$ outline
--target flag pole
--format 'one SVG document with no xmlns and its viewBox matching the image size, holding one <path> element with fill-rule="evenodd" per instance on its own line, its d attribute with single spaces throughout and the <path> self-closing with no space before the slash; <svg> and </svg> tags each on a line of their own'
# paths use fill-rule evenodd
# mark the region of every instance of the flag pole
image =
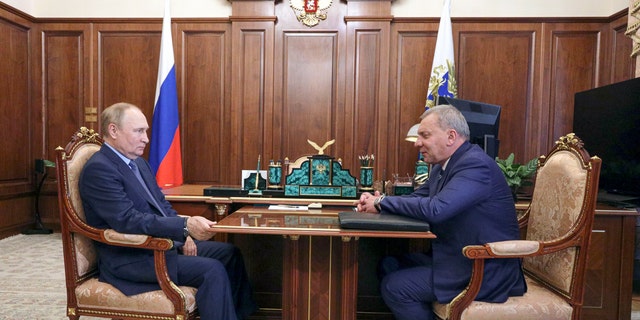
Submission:
<svg viewBox="0 0 640 320">
<path fill-rule="evenodd" d="M 178 107 L 176 75 L 171 29 L 170 0 L 165 0 L 165 6 L 163 19 L 160 54 L 157 84 L 154 103 L 153 119 L 151 129 L 152 135 L 150 145 L 149 162 L 154 173 L 159 186 L 163 188 L 175 187 L 183 184 L 180 130 Z"/>
</svg>

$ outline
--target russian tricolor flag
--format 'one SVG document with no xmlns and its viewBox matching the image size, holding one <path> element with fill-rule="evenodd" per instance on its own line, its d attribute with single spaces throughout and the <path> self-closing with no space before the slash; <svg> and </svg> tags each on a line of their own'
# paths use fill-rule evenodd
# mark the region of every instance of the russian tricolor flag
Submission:
<svg viewBox="0 0 640 320">
<path fill-rule="evenodd" d="M 453 37 L 450 13 L 450 0 L 445 0 L 439 25 L 434 56 L 429 83 L 427 97 L 425 105 L 425 110 L 437 104 L 437 100 L 439 96 L 453 97 L 457 97 L 457 83 L 455 77 L 455 70 Z"/>
<path fill-rule="evenodd" d="M 158 185 L 162 188 L 180 186 L 183 182 L 181 154 L 180 131 L 178 111 L 177 86 L 176 81 L 174 55 L 172 43 L 170 9 L 170 0 L 165 0 L 165 11 L 163 20 L 159 69 L 152 124 L 152 133 L 149 160 L 151 167 L 155 172 Z"/>
</svg>

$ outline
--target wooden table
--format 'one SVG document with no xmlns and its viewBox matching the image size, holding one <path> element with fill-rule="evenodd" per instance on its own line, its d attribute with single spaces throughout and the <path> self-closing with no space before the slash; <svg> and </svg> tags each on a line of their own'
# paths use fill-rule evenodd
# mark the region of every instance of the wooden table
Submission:
<svg viewBox="0 0 640 320">
<path fill-rule="evenodd" d="M 283 252 L 273 252 L 274 257 L 282 256 L 282 318 L 295 320 L 302 319 L 356 319 L 358 287 L 358 240 L 363 237 L 429 239 L 436 236 L 429 232 L 408 232 L 374 231 L 339 229 L 338 212 L 345 211 L 344 207 L 326 206 L 322 209 L 305 211 L 271 210 L 266 205 L 247 205 L 221 220 L 214 228 L 217 232 L 226 233 L 261 235 L 277 235 L 285 238 Z"/>
<path fill-rule="evenodd" d="M 361 235 L 350 238 L 344 243 L 342 236 L 299 236 L 297 240 L 292 240 L 290 235 L 283 236 L 284 242 L 275 241 L 273 235 L 261 235 L 260 240 L 268 243 L 255 243 L 255 239 L 242 238 L 243 234 L 237 233 L 233 242 L 241 247 L 248 260 L 257 259 L 257 265 L 250 276 L 254 282 L 259 282 L 261 286 L 277 293 L 260 293 L 262 298 L 266 297 L 269 306 L 282 305 L 289 313 L 281 316 L 291 319 L 329 319 L 351 319 L 354 309 L 367 311 L 358 313 L 358 319 L 393 319 L 386 310 L 380 309 L 378 313 L 368 310 L 384 303 L 375 294 L 376 289 L 375 264 L 380 255 L 398 249 L 414 251 L 421 250 L 420 246 L 429 244 L 423 239 L 410 239 L 407 246 L 388 243 L 399 239 L 384 239 L 370 238 Z M 637 210 L 623 209 L 597 204 L 588 260 L 583 312 L 582 318 L 597 320 L 630 319 L 631 305 Z M 228 198 L 203 196 L 203 189 L 209 185 L 186 185 L 164 191 L 167 198 L 181 214 L 200 215 L 220 221 L 237 208 L 251 204 L 283 203 L 288 204 L 308 204 L 319 199 Z M 301 286 L 307 293 L 312 286 L 321 296 L 306 299 L 291 292 Z M 359 287 L 358 308 L 352 293 L 342 297 L 344 286 Z M 353 200 L 336 200 L 330 204 L 350 211 Z M 263 252 L 264 245 L 273 247 L 284 256 L 274 260 L 272 254 Z M 216 236 L 216 240 L 225 241 L 230 233 L 221 233 Z M 281 317 L 279 310 L 274 310 L 272 316 L 260 317 L 277 319 Z M 358 261 L 349 262 L 354 256 L 359 258 L 360 280 L 357 272 Z M 267 263 L 277 269 L 270 272 L 264 272 Z M 527 203 L 517 203 L 517 209 L 525 210 Z M 330 257 L 335 257 L 330 263 L 318 263 Z M 284 286 L 275 288 L 273 281 Z M 345 274 L 337 275 L 336 268 Z M 295 265 L 289 265 L 289 261 L 295 261 Z M 266 273 L 265 279 L 258 278 Z M 340 318 L 344 313 L 348 318 Z M 358 255 L 358 241 L 360 246 Z"/>
</svg>

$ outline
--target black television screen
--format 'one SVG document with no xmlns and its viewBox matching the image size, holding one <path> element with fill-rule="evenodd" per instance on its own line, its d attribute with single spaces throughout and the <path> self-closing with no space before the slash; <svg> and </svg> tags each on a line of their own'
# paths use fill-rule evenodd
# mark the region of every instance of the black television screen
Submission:
<svg viewBox="0 0 640 320">
<path fill-rule="evenodd" d="M 446 97 L 439 97 L 439 104 L 448 104 L 452 105 L 461 111 L 468 123 L 470 131 L 470 142 L 478 145 L 483 148 L 488 155 L 494 159 L 498 156 L 498 152 L 499 142 L 498 137 L 499 123 L 501 107 L 496 105 L 485 103 Z"/>
<path fill-rule="evenodd" d="M 640 136 L 640 78 L 633 79 L 577 93 L 575 95 L 573 130 L 584 142 L 585 148 L 591 156 L 596 155 L 602 159 L 602 164 L 599 185 L 600 189 L 609 194 L 624 195 L 634 197 L 640 197 L 640 144 L 638 140 Z"/>
</svg>

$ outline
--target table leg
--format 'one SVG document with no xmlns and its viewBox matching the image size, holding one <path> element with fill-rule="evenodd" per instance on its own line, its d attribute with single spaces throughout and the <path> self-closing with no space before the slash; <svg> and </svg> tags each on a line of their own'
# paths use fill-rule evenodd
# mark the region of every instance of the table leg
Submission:
<svg viewBox="0 0 640 320">
<path fill-rule="evenodd" d="M 348 238 L 309 236 L 301 236 L 299 237 L 285 237 L 283 260 L 283 304 L 282 309 L 283 319 L 297 320 L 301 319 L 316 320 L 352 320 L 356 319 L 358 269 L 357 258 L 358 242 L 356 238 Z"/>
</svg>

